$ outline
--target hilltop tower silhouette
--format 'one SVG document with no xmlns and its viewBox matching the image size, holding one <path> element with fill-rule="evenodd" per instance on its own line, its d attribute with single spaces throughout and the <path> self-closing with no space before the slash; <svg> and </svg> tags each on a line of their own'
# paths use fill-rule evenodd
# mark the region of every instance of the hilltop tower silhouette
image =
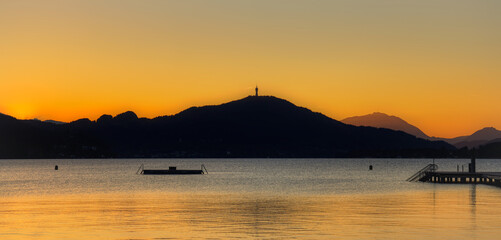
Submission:
<svg viewBox="0 0 501 240">
<path fill-rule="evenodd" d="M 258 95 L 258 88 L 256 84 L 255 93 L 256 98 Z"/>
</svg>

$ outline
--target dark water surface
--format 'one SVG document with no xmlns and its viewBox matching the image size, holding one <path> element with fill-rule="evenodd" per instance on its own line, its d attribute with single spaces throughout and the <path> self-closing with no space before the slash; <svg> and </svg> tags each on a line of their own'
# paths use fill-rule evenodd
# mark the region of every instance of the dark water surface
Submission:
<svg viewBox="0 0 501 240">
<path fill-rule="evenodd" d="M 429 159 L 151 159 L 59 160 L 0 160 L 0 239 L 266 239 L 497 239 L 501 234 L 501 188 L 481 185 L 456 185 L 417 183 L 409 183 L 404 180 L 433 160 Z M 208 175 L 147 176 L 134 174 L 142 163 L 148 169 L 165 169 L 169 166 L 176 166 L 181 169 L 199 169 L 203 163 L 209 171 Z M 477 164 L 478 171 L 501 171 L 501 160 L 488 160 L 478 159 Z M 456 170 L 458 165 L 467 164 L 469 160 L 441 160 L 435 160 L 441 170 Z M 367 171 L 371 163 L 375 170 Z M 59 171 L 53 170 L 57 163 Z"/>
</svg>

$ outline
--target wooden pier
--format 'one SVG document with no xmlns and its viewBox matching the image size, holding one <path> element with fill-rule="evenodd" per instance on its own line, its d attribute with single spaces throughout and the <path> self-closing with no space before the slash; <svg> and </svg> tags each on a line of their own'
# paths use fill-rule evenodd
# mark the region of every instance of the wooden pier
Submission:
<svg viewBox="0 0 501 240">
<path fill-rule="evenodd" d="M 441 171 L 437 171 L 438 167 L 436 164 L 430 164 L 425 167 L 409 178 L 406 181 L 417 182 L 443 183 L 450 184 L 483 184 L 501 187 L 501 172 L 476 172 L 476 163 L 475 158 L 474 157 L 469 165 L 468 172 Z"/>
</svg>

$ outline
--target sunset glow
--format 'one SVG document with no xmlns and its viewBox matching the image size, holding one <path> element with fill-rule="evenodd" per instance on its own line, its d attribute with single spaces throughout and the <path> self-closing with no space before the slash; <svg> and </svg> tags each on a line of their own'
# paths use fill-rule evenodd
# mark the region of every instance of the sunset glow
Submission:
<svg viewBox="0 0 501 240">
<path fill-rule="evenodd" d="M 380 112 L 398 116 L 421 129 L 430 136 L 451 137 L 470 134 L 488 125 L 501 129 L 501 113 L 498 106 L 501 100 L 501 0 L 471 1 L 467 0 L 417 1 L 388 0 L 286 1 L 223 1 L 129 1 L 12 1 L 0 0 L 0 112 L 21 119 L 33 118 L 71 121 L 81 118 L 97 119 L 102 114 L 116 114 L 129 110 L 136 112 L 141 118 L 174 114 L 193 105 L 219 104 L 251 95 L 257 83 L 263 95 L 273 95 L 339 120 L 352 116 Z"/>
</svg>

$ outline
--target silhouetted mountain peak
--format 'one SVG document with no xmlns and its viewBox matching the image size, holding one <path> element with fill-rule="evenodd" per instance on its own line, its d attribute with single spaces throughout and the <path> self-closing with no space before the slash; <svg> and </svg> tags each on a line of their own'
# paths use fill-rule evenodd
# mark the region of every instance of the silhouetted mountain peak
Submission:
<svg viewBox="0 0 501 240">
<path fill-rule="evenodd" d="M 380 112 L 372 112 L 374 113 L 370 114 L 369 115 L 381 117 L 393 117 L 395 116 L 391 116 L 387 114 Z"/>
<path fill-rule="evenodd" d="M 486 127 L 482 129 L 477 131 L 471 135 L 466 136 L 462 136 L 454 138 L 446 139 L 441 139 L 443 140 L 451 144 L 452 144 L 458 148 L 468 147 L 469 148 L 475 148 L 481 145 L 487 144 L 490 141 L 496 139 L 501 138 L 501 131 L 498 130 L 493 127 Z"/>
<path fill-rule="evenodd" d="M 496 128 L 492 127 L 485 127 L 482 129 L 477 131 L 477 133 L 480 132 L 488 133 L 491 132 L 499 132 Z"/>
<path fill-rule="evenodd" d="M 175 119 L 181 119 L 192 121 L 197 121 L 197 119 L 202 119 L 213 122 L 220 121 L 231 123 L 261 124 L 263 127 L 270 123 L 279 121 L 285 124 L 292 122 L 305 122 L 311 123 L 313 118 L 319 119 L 330 124 L 339 125 L 344 125 L 344 124 L 323 115 L 302 107 L 299 107 L 286 100 L 272 96 L 249 96 L 244 98 L 219 105 L 206 106 L 200 107 L 193 107 L 179 113 L 174 116 Z"/>
<path fill-rule="evenodd" d="M 246 111 L 251 110 L 275 110 L 280 109 L 285 110 L 289 110 L 301 108 L 286 100 L 272 96 L 248 96 L 248 97 L 221 105 L 222 107 L 226 106 L 237 107 L 241 109 Z"/>
<path fill-rule="evenodd" d="M 92 124 L 92 121 L 90 119 L 86 118 L 81 118 L 83 119 L 79 119 L 70 123 L 73 125 L 84 126 L 88 126 Z"/>
<path fill-rule="evenodd" d="M 382 128 L 386 128 L 394 130 L 402 131 L 420 138 L 427 139 L 431 138 L 416 127 L 408 123 L 402 119 L 398 117 L 379 112 L 375 112 L 367 115 L 350 117 L 342 120 L 343 123 L 358 126 L 365 126 Z"/>
<path fill-rule="evenodd" d="M 138 116 L 133 112 L 132 111 L 129 111 L 119 114 L 113 118 L 113 120 L 124 121 L 131 121 L 138 120 Z"/>
<path fill-rule="evenodd" d="M 239 107 L 244 110 L 248 110 L 249 108 L 258 107 L 268 107 L 272 106 L 285 107 L 295 107 L 297 106 L 288 101 L 283 99 L 272 96 L 249 96 L 244 98 L 229 102 L 218 105 L 211 105 L 200 107 L 193 107 L 187 110 L 200 108 L 223 107 Z"/>
<path fill-rule="evenodd" d="M 291 106 L 295 106 L 295 105 L 288 101 L 284 99 L 279 98 L 274 96 L 249 96 L 242 99 L 234 101 L 232 102 L 245 102 L 257 104 L 283 104 Z"/>
<path fill-rule="evenodd" d="M 495 139 L 501 137 L 501 131 L 500 131 L 493 127 L 486 127 L 480 130 L 479 130 L 471 135 L 468 139 L 469 140 L 490 140 Z"/>
<path fill-rule="evenodd" d="M 103 115 L 97 119 L 97 123 L 102 124 L 111 122 L 113 118 L 113 116 L 105 114 Z"/>
</svg>

